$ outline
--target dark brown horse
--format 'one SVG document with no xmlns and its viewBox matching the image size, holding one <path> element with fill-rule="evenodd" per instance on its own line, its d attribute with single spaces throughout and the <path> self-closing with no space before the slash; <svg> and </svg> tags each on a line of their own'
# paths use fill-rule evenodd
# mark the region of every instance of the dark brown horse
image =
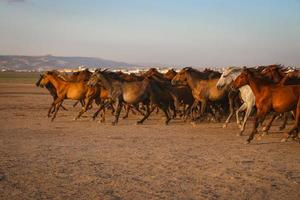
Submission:
<svg viewBox="0 0 300 200">
<path fill-rule="evenodd" d="M 163 97 L 163 92 L 156 82 L 148 78 L 143 79 L 145 80 L 139 81 L 127 82 L 120 79 L 116 76 L 109 72 L 97 70 L 92 76 L 88 83 L 88 85 L 94 86 L 100 82 L 101 85 L 108 90 L 110 100 L 116 104 L 115 120 L 112 122 L 113 126 L 117 124 L 122 107 L 124 103 L 135 105 L 142 103 L 146 106 L 146 113 L 144 117 L 136 123 L 140 124 L 144 122 L 154 110 L 154 107 L 150 110 L 149 104 L 153 104 L 159 107 L 165 113 L 166 119 L 165 123 L 167 124 L 170 120 L 167 110 L 168 106 L 168 101 L 167 103 Z M 105 107 L 105 103 L 97 111 L 94 116 L 101 110 Z"/>
<path fill-rule="evenodd" d="M 265 77 L 259 77 L 256 73 L 256 75 L 248 69 L 244 69 L 234 82 L 234 86 L 238 88 L 248 84 L 251 88 L 256 98 L 256 103 L 257 111 L 256 115 L 253 129 L 247 141 L 249 143 L 254 137 L 257 132 L 257 128 L 264 120 L 267 114 L 272 110 L 278 113 L 283 113 L 288 111 L 293 110 L 295 117 L 295 123 L 291 130 L 286 133 L 282 141 L 286 141 L 286 140 L 294 131 L 298 131 L 299 127 L 300 107 L 300 85 L 290 85 L 282 86 L 278 84 L 274 84 L 274 82 L 269 79 Z"/>
</svg>

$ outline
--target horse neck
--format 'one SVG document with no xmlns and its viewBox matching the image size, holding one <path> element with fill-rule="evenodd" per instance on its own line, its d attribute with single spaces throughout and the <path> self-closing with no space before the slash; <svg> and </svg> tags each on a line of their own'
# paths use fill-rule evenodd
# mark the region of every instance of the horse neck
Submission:
<svg viewBox="0 0 300 200">
<path fill-rule="evenodd" d="M 188 72 L 187 74 L 186 72 L 187 83 L 189 87 L 193 90 L 196 86 L 197 84 L 201 79 L 198 78 L 194 76 L 193 75 L 192 73 Z"/>
<path fill-rule="evenodd" d="M 112 81 L 113 83 L 112 79 L 111 79 L 106 76 L 102 74 L 101 75 L 101 81 L 103 85 L 107 90 L 111 90 L 112 88 Z"/>
<path fill-rule="evenodd" d="M 249 85 L 252 91 L 256 97 L 260 95 L 261 93 L 262 83 L 251 74 L 252 75 L 248 74 L 248 79 Z"/>
<path fill-rule="evenodd" d="M 49 80 L 56 89 L 58 90 L 61 85 L 65 83 L 65 81 L 59 79 L 59 78 L 52 75 L 48 75 L 48 78 Z"/>
</svg>

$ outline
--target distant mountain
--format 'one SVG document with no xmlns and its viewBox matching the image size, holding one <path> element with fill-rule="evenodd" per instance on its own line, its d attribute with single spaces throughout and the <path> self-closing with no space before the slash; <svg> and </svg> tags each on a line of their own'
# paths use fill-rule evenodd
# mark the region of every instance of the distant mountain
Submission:
<svg viewBox="0 0 300 200">
<path fill-rule="evenodd" d="M 8 55 L 0 55 L 0 70 L 4 69 L 15 70 L 43 70 L 56 69 L 67 68 L 71 69 L 74 68 L 78 68 L 78 66 L 84 66 L 88 68 L 95 67 L 133 67 L 134 65 L 122 62 L 107 60 L 99 58 L 89 57 L 65 57 L 48 55 L 42 56 L 30 56 Z"/>
</svg>

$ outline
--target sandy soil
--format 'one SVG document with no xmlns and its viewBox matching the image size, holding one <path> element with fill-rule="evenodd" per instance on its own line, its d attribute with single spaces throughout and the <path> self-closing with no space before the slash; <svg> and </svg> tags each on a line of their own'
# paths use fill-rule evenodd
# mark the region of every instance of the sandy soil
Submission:
<svg viewBox="0 0 300 200">
<path fill-rule="evenodd" d="M 47 109 L 52 99 L 45 90 L 28 84 L 10 84 L 0 83 L 0 199 L 299 199 L 300 193 L 300 144 L 294 141 L 280 143 L 282 132 L 277 131 L 278 121 L 271 130 L 271 134 L 266 136 L 261 141 L 255 140 L 251 145 L 245 145 L 246 136 L 236 137 L 237 128 L 234 122 L 227 129 L 223 129 L 221 123 L 202 123 L 194 127 L 179 120 L 171 121 L 169 126 L 165 126 L 160 115 L 154 115 L 142 125 L 135 125 L 135 121 L 139 116 L 130 115 L 129 119 L 120 121 L 117 127 L 110 126 L 111 116 L 104 125 L 90 120 L 91 110 L 78 121 L 73 121 L 74 116 L 81 109 L 78 107 L 72 108 L 73 102 L 69 101 L 63 103 L 70 111 L 59 111 L 56 121 L 52 122 L 46 118 Z"/>
</svg>

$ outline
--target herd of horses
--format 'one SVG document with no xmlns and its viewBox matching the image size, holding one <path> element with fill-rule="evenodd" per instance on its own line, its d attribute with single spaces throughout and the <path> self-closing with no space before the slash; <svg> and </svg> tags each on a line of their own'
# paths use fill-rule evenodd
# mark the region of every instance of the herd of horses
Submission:
<svg viewBox="0 0 300 200">
<path fill-rule="evenodd" d="M 118 123 L 121 111 L 125 111 L 124 119 L 128 117 L 130 112 L 141 115 L 141 119 L 136 122 L 141 125 L 153 112 L 163 111 L 166 125 L 174 118 L 180 118 L 185 121 L 199 122 L 205 120 L 220 121 L 223 117 L 227 117 L 223 127 L 225 128 L 234 114 L 240 129 L 238 135 L 242 135 L 247 121 L 252 112 L 255 116 L 252 130 L 247 140 L 249 144 L 258 131 L 258 127 L 270 113 L 270 119 L 263 128 L 263 133 L 267 133 L 276 117 L 282 117 L 283 124 L 278 128 L 284 129 L 289 118 L 295 121 L 291 129 L 285 132 L 282 141 L 286 141 L 290 137 L 298 140 L 300 109 L 300 72 L 296 69 L 292 70 L 280 65 L 271 65 L 250 68 L 227 67 L 222 73 L 208 69 L 200 71 L 190 67 L 186 67 L 177 72 L 172 69 L 163 74 L 153 67 L 145 72 L 138 74 L 133 73 L 113 72 L 106 69 L 97 69 L 93 74 L 88 69 L 70 74 L 56 71 L 48 71 L 40 75 L 36 85 L 47 89 L 53 98 L 53 102 L 48 111 L 48 117 L 54 120 L 60 108 L 67 110 L 62 104 L 65 99 L 77 100 L 75 104 L 80 103 L 83 107 L 75 118 L 80 118 L 87 110 L 91 109 L 94 103 L 99 107 L 93 116 L 94 121 L 100 113 L 100 122 L 104 122 L 108 109 L 114 115 L 113 126 Z M 239 114 L 243 112 L 243 117 Z"/>
</svg>

